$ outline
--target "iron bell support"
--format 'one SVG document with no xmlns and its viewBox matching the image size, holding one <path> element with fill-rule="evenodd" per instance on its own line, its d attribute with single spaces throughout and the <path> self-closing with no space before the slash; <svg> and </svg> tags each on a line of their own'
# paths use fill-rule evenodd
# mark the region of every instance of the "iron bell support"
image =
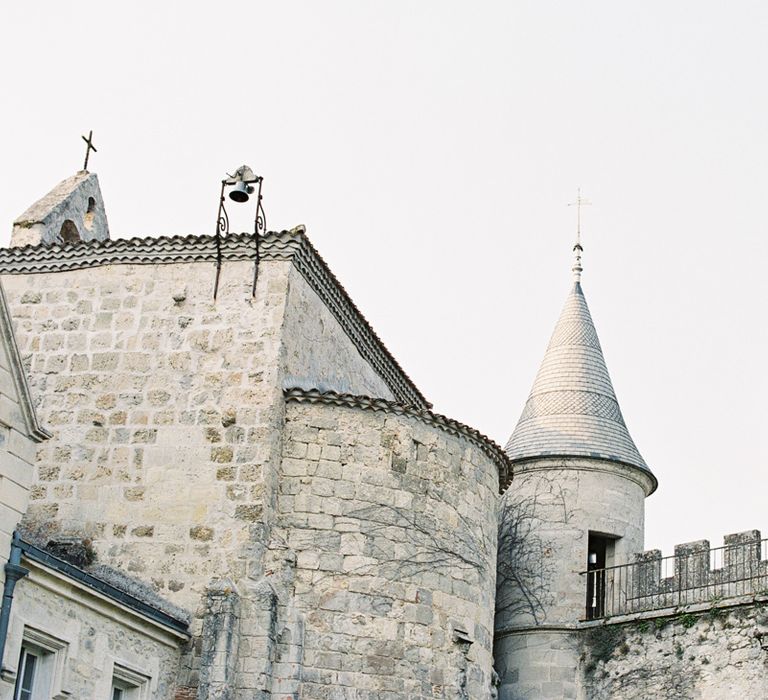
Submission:
<svg viewBox="0 0 768 700">
<path fill-rule="evenodd" d="M 225 204 L 225 193 L 227 187 L 233 187 L 228 196 L 235 202 L 242 203 L 249 201 L 250 195 L 256 192 L 256 209 L 254 221 L 253 239 L 254 245 L 254 272 L 252 290 L 252 297 L 255 297 L 260 257 L 259 245 L 262 233 L 266 231 L 266 217 L 262 202 L 262 187 L 263 177 L 255 176 L 249 166 L 242 166 L 233 175 L 221 181 L 221 188 L 215 229 L 216 251 L 216 271 L 213 298 L 217 299 L 222 263 L 222 256 L 221 237 L 229 235 L 229 219 Z"/>
</svg>

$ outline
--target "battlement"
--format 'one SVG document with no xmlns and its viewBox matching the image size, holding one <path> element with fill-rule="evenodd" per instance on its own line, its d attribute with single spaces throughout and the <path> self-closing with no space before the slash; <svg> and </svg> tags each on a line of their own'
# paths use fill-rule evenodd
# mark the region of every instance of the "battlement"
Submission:
<svg viewBox="0 0 768 700">
<path fill-rule="evenodd" d="M 583 576 L 591 596 L 587 603 L 587 618 L 592 619 L 699 603 L 716 602 L 724 599 L 764 592 L 768 587 L 768 539 L 762 539 L 759 529 L 726 535 L 723 547 L 711 548 L 708 539 L 676 545 L 672 556 L 662 557 L 660 550 L 650 550 L 634 555 L 632 563 L 584 572 Z"/>
</svg>

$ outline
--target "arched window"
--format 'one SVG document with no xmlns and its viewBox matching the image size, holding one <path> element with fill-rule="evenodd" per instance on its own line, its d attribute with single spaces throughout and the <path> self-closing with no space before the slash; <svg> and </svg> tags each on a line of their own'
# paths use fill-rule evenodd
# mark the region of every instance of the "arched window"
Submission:
<svg viewBox="0 0 768 700">
<path fill-rule="evenodd" d="M 95 205 L 96 203 L 94 197 L 88 197 L 88 205 L 86 214 L 84 216 L 84 225 L 87 230 L 91 232 L 95 217 Z"/>
<path fill-rule="evenodd" d="M 69 244 L 81 242 L 81 238 L 77 227 L 72 220 L 68 219 L 63 222 L 60 232 L 60 238 L 64 244 Z"/>
</svg>

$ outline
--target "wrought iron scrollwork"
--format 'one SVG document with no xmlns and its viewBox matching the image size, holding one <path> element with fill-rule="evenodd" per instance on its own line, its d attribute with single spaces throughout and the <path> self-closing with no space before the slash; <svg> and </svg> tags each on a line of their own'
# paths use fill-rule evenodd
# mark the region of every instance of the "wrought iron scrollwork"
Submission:
<svg viewBox="0 0 768 700">
<path fill-rule="evenodd" d="M 261 202 L 260 200 L 258 207 L 256 219 L 255 223 L 257 231 L 262 235 L 266 230 L 266 216 Z"/>
<path fill-rule="evenodd" d="M 221 235 L 228 235 L 229 231 L 229 219 L 226 211 L 225 204 L 224 192 L 226 184 L 226 180 L 222 180 L 220 198 L 215 230 L 216 252 L 216 270 L 213 296 L 215 301 L 217 296 L 220 278 L 222 261 L 221 242 Z"/>
<path fill-rule="evenodd" d="M 216 272 L 213 297 L 216 298 L 218 292 L 222 263 L 222 256 L 221 237 L 229 235 L 230 222 L 225 205 L 225 187 L 236 185 L 232 194 L 239 194 L 239 197 L 232 197 L 236 201 L 243 202 L 248 201 L 250 195 L 256 190 L 256 212 L 254 222 L 253 238 L 254 242 L 254 270 L 252 294 L 255 298 L 258 276 L 258 271 L 260 259 L 260 236 L 266 232 L 266 215 L 263 207 L 261 190 L 263 178 L 255 175 L 248 166 L 242 166 L 235 174 L 222 181 L 220 197 L 215 230 L 216 252 Z"/>
<path fill-rule="evenodd" d="M 262 196 L 261 192 L 262 182 L 262 178 L 258 178 L 257 203 L 256 214 L 254 222 L 254 247 L 255 251 L 254 264 L 254 272 L 252 288 L 252 297 L 255 297 L 257 284 L 260 259 L 260 235 L 266 231 L 266 215 L 262 203 Z"/>
<path fill-rule="evenodd" d="M 227 212 L 222 200 L 220 208 L 220 215 L 218 219 L 218 228 L 219 234 L 225 236 L 229 234 L 229 220 Z"/>
</svg>

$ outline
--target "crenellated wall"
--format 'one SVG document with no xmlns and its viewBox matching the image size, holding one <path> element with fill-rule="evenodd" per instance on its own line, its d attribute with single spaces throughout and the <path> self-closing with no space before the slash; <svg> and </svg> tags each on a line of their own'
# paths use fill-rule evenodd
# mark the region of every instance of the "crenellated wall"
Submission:
<svg viewBox="0 0 768 700">
<path fill-rule="evenodd" d="M 605 572 L 611 579 L 605 590 L 623 579 L 622 606 L 606 604 L 604 618 L 580 624 L 579 638 L 579 697 L 589 700 L 637 700 L 648 697 L 681 700 L 768 697 L 765 667 L 768 662 L 768 564 L 764 557 L 765 545 L 757 529 L 725 536 L 725 547 L 712 549 L 706 540 L 676 545 L 674 556 L 663 558 L 657 549 L 636 555 L 620 576 L 616 570 Z"/>
<path fill-rule="evenodd" d="M 700 603 L 718 599 L 736 597 L 768 589 L 768 563 L 766 543 L 762 541 L 759 529 L 724 536 L 724 546 L 712 549 L 707 539 L 676 545 L 673 557 L 662 557 L 660 550 L 652 550 L 635 555 L 633 563 L 625 568 L 623 587 L 625 591 L 622 608 L 612 613 L 616 614 Z"/>
</svg>

